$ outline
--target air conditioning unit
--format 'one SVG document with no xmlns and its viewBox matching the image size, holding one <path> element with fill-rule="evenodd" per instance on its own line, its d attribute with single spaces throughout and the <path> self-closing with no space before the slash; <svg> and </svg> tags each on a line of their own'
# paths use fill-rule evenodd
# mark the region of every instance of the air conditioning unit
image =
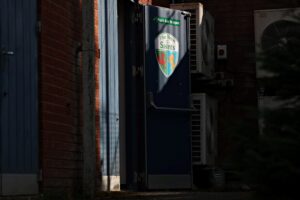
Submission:
<svg viewBox="0 0 300 200">
<path fill-rule="evenodd" d="M 289 38 L 286 37 L 295 31 L 300 35 L 300 29 L 299 22 L 296 22 L 295 16 L 299 17 L 300 13 L 300 8 L 295 8 L 291 9 L 282 9 L 262 10 L 258 10 L 254 11 L 255 34 L 256 50 L 257 56 L 264 51 L 271 49 L 280 48 L 282 44 L 288 42 Z M 262 69 L 259 60 L 256 64 L 257 68 L 257 78 L 262 78 L 271 77 L 274 75 L 270 72 Z"/>
<path fill-rule="evenodd" d="M 198 110 L 192 113 L 192 121 L 191 125 L 192 135 L 192 159 L 193 165 L 199 165 L 214 166 L 217 153 L 217 126 L 218 122 L 217 117 L 217 101 L 215 98 L 211 97 L 204 93 L 197 93 L 192 95 L 193 106 Z"/>
<path fill-rule="evenodd" d="M 266 124 L 272 124 L 273 128 L 276 127 L 279 129 L 283 129 L 287 127 L 285 125 L 285 127 L 278 124 L 274 124 L 274 122 L 267 121 L 271 119 L 266 116 L 270 116 L 270 112 L 280 113 L 280 116 L 284 115 L 285 112 L 294 113 L 296 108 L 300 106 L 300 104 L 298 100 L 299 96 L 291 96 L 287 99 L 283 99 L 278 96 L 259 96 L 258 103 L 259 115 L 258 120 L 259 124 L 259 132 L 262 136 L 264 133 L 264 131 L 266 127 Z M 292 124 L 295 120 L 299 120 L 292 117 L 289 121 L 291 120 Z M 274 115 L 271 116 L 274 117 Z"/>
<path fill-rule="evenodd" d="M 255 32 L 256 52 L 258 56 L 265 51 L 287 51 L 284 48 L 286 44 L 293 43 L 294 36 L 300 36 L 300 23 L 299 25 L 300 8 L 288 8 L 284 9 L 258 10 L 254 11 Z M 265 84 L 264 86 L 264 81 L 259 81 L 260 85 L 259 86 L 258 105 L 259 111 L 259 122 L 260 134 L 264 134 L 265 125 L 268 123 L 267 118 L 265 118 L 265 114 L 270 111 L 274 111 L 278 109 L 286 108 L 287 104 L 288 106 L 294 105 L 287 100 L 281 100 L 281 99 L 276 92 L 276 88 L 269 89 Z M 269 71 L 264 70 L 259 60 L 256 63 L 257 72 L 257 76 L 258 80 L 268 79 L 273 77 L 277 75 Z M 291 96 L 290 102 L 295 101 L 294 97 Z"/>
<path fill-rule="evenodd" d="M 174 9 L 187 11 L 191 13 L 190 28 L 190 56 L 191 64 L 190 62 L 191 69 L 191 73 L 201 74 L 208 77 L 213 77 L 214 71 L 215 50 L 214 49 L 214 19 L 210 13 L 204 9 L 202 3 L 182 3 L 178 4 L 171 4 L 170 8 Z"/>
</svg>

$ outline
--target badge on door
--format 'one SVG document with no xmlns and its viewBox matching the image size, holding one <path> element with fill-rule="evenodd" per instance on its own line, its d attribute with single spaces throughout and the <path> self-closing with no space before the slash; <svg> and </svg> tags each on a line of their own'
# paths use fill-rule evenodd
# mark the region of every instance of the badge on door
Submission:
<svg viewBox="0 0 300 200">
<path fill-rule="evenodd" d="M 160 33 L 156 39 L 156 45 L 155 43 L 156 53 L 156 58 L 159 65 L 159 68 L 166 78 L 168 78 L 172 75 L 176 68 L 178 64 L 179 52 L 179 43 L 177 39 L 171 34 L 167 33 Z"/>
</svg>

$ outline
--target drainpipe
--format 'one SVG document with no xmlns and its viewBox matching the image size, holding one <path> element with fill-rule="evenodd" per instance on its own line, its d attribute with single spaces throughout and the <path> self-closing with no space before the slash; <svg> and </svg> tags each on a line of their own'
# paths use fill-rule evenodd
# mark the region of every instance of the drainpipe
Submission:
<svg viewBox="0 0 300 200">
<path fill-rule="evenodd" d="M 82 3 L 82 77 L 83 99 L 83 165 L 83 192 L 85 199 L 94 199 L 95 195 L 96 181 L 96 140 L 95 117 L 95 70 L 94 72 L 95 64 L 95 51 L 94 24 L 95 26 L 94 17 L 94 0 L 83 0 Z"/>
</svg>

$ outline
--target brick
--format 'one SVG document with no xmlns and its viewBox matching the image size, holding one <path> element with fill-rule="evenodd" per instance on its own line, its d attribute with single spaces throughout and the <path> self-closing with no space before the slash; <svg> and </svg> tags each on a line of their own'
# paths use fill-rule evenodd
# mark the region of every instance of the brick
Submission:
<svg viewBox="0 0 300 200">
<path fill-rule="evenodd" d="M 82 21 L 81 4 L 80 0 L 74 1 L 68 0 L 64 1 L 58 0 L 47 0 L 41 1 L 40 8 L 40 15 L 42 27 L 40 46 L 40 64 L 41 62 L 40 78 L 41 83 L 40 90 L 40 95 L 41 141 L 42 147 L 41 151 L 42 157 L 42 166 L 44 173 L 42 187 L 44 191 L 53 190 L 58 190 L 78 187 L 81 183 L 80 177 L 82 176 L 82 134 L 81 130 L 82 122 L 81 118 L 82 112 L 82 94 L 78 94 L 78 89 L 81 89 L 81 71 L 77 64 L 78 60 L 75 54 L 78 44 L 81 43 L 81 27 Z M 95 35 L 96 38 L 95 45 L 98 49 L 98 31 L 96 26 Z M 96 60 L 96 70 L 98 66 L 99 60 Z M 94 20 L 98 20 L 97 11 Z M 97 108 L 99 108 L 99 100 L 97 100 Z M 95 78 L 98 81 L 98 71 Z M 96 133 L 99 135 L 99 128 Z M 97 83 L 96 82 L 98 92 L 98 82 Z M 99 9 L 95 6 L 95 10 Z M 95 0 L 96 5 L 98 0 Z"/>
<path fill-rule="evenodd" d="M 54 140 L 45 140 L 43 146 L 44 150 L 46 149 L 50 149 L 53 151 L 47 151 L 49 152 L 44 154 L 45 158 L 50 158 L 60 160 L 73 162 L 77 161 L 81 162 L 82 160 L 81 156 L 74 156 L 74 153 L 72 157 L 71 156 L 70 158 L 70 153 L 75 152 L 79 154 L 77 155 L 81 155 L 81 152 L 82 148 L 80 143 L 70 142 L 70 143 L 58 141 L 57 142 L 55 138 L 52 139 Z M 69 155 L 69 156 L 65 156 L 65 155 Z M 56 153 L 59 152 L 61 153 Z"/>
<path fill-rule="evenodd" d="M 80 170 L 74 169 L 73 170 L 69 169 L 62 169 L 58 171 L 57 169 L 53 168 L 46 168 L 43 172 L 43 176 L 45 177 L 49 177 L 57 179 L 58 178 L 70 179 L 79 178 L 83 176 L 80 174 Z"/>
<path fill-rule="evenodd" d="M 63 133 L 74 134 L 75 132 L 76 127 L 73 126 L 68 124 L 61 123 L 57 121 L 51 121 L 47 119 L 43 118 L 41 125 L 42 125 L 43 129 L 47 130 L 48 131 L 52 131 L 59 132 Z"/>
<path fill-rule="evenodd" d="M 61 169 L 81 169 L 82 167 L 82 162 L 80 161 L 73 161 L 62 159 L 56 159 L 58 158 L 52 159 L 46 159 L 45 157 L 43 165 L 48 166 L 44 168 L 54 168 L 58 170 L 59 171 Z"/>
<path fill-rule="evenodd" d="M 77 134 L 78 133 L 64 133 L 60 131 L 43 131 L 43 138 L 45 139 L 45 143 L 47 139 L 53 139 L 59 142 L 73 143 L 80 144 L 82 143 L 82 136 Z"/>
<path fill-rule="evenodd" d="M 58 190 L 61 191 L 61 190 L 66 191 L 66 188 L 73 188 L 79 183 L 80 185 L 80 180 L 76 180 L 75 178 L 50 178 L 45 182 L 44 183 L 45 191 L 51 190 L 50 191 L 50 193 L 52 193 Z"/>
</svg>

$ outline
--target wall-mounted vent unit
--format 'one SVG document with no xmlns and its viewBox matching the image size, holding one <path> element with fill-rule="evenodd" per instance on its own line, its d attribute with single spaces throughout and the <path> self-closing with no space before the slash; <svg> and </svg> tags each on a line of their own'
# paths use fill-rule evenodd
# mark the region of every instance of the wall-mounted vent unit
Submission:
<svg viewBox="0 0 300 200">
<path fill-rule="evenodd" d="M 215 163 L 215 159 L 217 155 L 217 101 L 215 98 L 211 97 L 204 93 L 196 93 L 198 94 L 193 94 L 192 98 L 194 107 L 198 110 L 192 113 L 192 159 L 193 165 L 202 165 L 213 166 Z"/>
<path fill-rule="evenodd" d="M 258 10 L 254 11 L 255 32 L 256 52 L 259 55 L 261 52 L 271 50 L 280 50 L 284 45 L 290 43 L 288 42 L 293 42 L 295 34 L 299 36 L 300 32 L 300 26 L 299 21 L 296 20 L 295 16 L 300 16 L 300 8 L 295 8 L 291 9 L 282 9 L 262 10 Z M 257 78 L 273 77 L 272 73 L 261 68 L 261 64 L 257 60 Z"/>
<path fill-rule="evenodd" d="M 299 97 L 297 96 L 291 96 L 287 99 L 283 99 L 279 96 L 261 96 L 260 95 L 258 103 L 259 115 L 258 121 L 259 119 L 259 130 L 261 135 L 265 134 L 266 129 L 269 133 L 271 129 L 272 130 L 277 129 L 278 131 L 283 130 L 287 127 L 287 124 L 291 124 L 295 123 L 297 119 L 292 115 L 291 114 L 295 113 L 295 108 L 299 107 L 300 105 L 299 100 L 298 102 Z M 287 121 L 287 122 L 280 120 L 280 122 L 278 123 L 274 123 L 280 116 L 281 120 L 282 118 L 289 117 Z M 288 127 L 287 132 L 288 131 L 294 130 L 293 128 L 289 129 Z M 282 121 L 284 125 L 281 124 Z"/>
<path fill-rule="evenodd" d="M 215 53 L 214 48 L 214 20 L 212 16 L 208 11 L 204 10 L 202 3 L 181 3 L 179 4 L 171 4 L 170 8 L 174 9 L 187 11 L 191 13 L 190 28 L 190 43 L 191 73 L 195 73 L 204 75 L 208 77 L 212 77 L 214 73 L 214 62 L 215 58 L 214 57 Z"/>
<path fill-rule="evenodd" d="M 290 80 L 279 78 L 276 80 L 276 76 L 280 75 L 280 73 L 284 74 L 284 69 L 280 69 L 279 67 L 284 67 L 288 71 L 285 67 L 289 66 L 290 54 L 288 59 L 284 56 L 277 56 L 283 54 L 284 55 L 297 44 L 297 41 L 300 34 L 300 25 L 299 20 L 300 12 L 300 8 L 289 8 L 285 9 L 259 10 L 254 11 L 255 32 L 256 52 L 258 56 L 265 55 L 271 55 L 272 58 L 275 52 L 275 56 L 283 60 L 286 65 L 276 62 L 273 69 L 268 67 L 268 71 L 264 69 L 262 64 L 259 59 L 256 64 L 259 87 L 258 110 L 259 108 L 259 123 L 260 133 L 263 134 L 266 130 L 270 131 L 270 126 L 266 125 L 272 123 L 272 119 L 267 116 L 273 116 L 271 112 L 278 112 L 275 110 L 280 110 L 281 115 L 284 116 L 286 110 L 292 109 L 294 103 L 297 102 L 297 96 L 293 96 L 289 95 L 290 99 L 288 100 L 284 100 L 278 95 L 281 95 L 280 89 L 276 84 L 272 84 L 274 79 L 280 83 L 280 85 L 284 86 L 285 82 Z M 272 124 L 272 128 L 278 126 L 278 131 L 280 128 L 278 124 Z"/>
</svg>

